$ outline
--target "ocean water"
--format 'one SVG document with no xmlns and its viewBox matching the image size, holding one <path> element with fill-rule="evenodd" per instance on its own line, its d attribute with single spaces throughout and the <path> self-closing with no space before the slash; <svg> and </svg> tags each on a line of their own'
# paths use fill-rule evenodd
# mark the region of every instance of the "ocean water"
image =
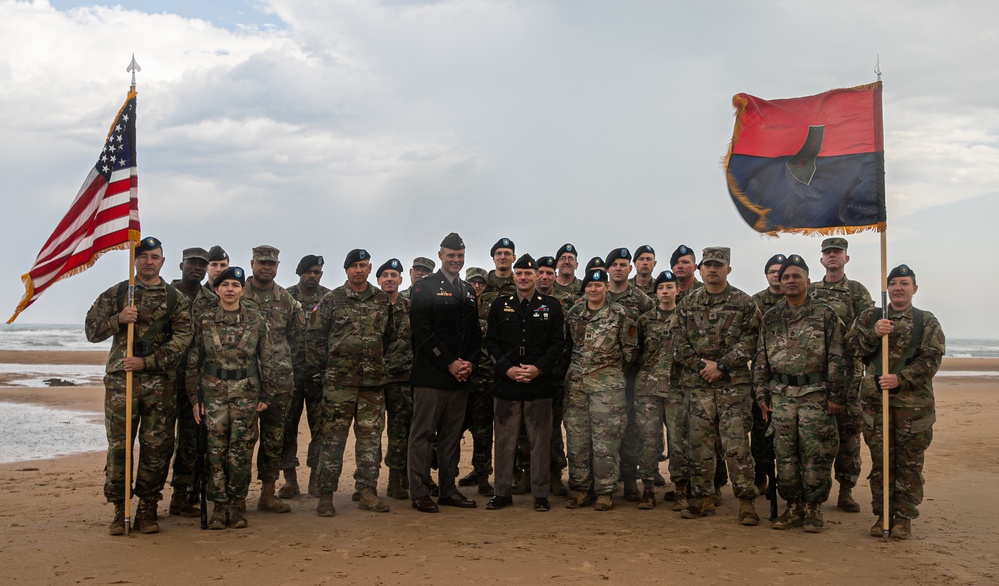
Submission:
<svg viewBox="0 0 999 586">
<path fill-rule="evenodd" d="M 16 324 L 0 325 L 0 350 L 61 350 L 70 351 L 93 350 L 109 350 L 111 346 L 110 338 L 100 343 L 90 343 L 85 336 L 83 324 Z"/>
<path fill-rule="evenodd" d="M 0 463 L 45 459 L 77 453 L 106 450 L 107 444 L 102 415 L 49 408 L 27 404 L 0 402 Z"/>
</svg>

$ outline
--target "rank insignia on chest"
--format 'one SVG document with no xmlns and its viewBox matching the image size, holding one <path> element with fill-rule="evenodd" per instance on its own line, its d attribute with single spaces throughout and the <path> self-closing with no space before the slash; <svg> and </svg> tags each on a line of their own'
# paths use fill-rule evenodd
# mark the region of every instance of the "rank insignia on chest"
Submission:
<svg viewBox="0 0 999 586">
<path fill-rule="evenodd" d="M 503 307 L 503 311 L 505 312 L 509 312 L 514 313 L 517 311 L 514 308 L 510 306 L 504 305 Z"/>
<path fill-rule="evenodd" d="M 451 293 L 444 290 L 441 290 L 436 293 L 437 296 L 446 297 L 450 297 L 454 296 Z"/>
</svg>

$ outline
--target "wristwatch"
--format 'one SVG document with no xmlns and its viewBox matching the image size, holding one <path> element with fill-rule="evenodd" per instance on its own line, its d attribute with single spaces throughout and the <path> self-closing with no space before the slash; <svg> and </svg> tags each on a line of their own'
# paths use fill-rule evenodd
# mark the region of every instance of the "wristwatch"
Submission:
<svg viewBox="0 0 999 586">
<path fill-rule="evenodd" d="M 728 373 L 728 367 L 725 363 L 725 362 L 720 360 L 716 362 L 716 363 L 718 370 L 724 373 Z"/>
</svg>

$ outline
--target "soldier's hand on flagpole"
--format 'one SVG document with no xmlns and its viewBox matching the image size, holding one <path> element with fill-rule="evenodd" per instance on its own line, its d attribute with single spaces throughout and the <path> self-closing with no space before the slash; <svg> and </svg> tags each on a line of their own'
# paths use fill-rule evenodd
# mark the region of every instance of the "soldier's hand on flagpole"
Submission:
<svg viewBox="0 0 999 586">
<path fill-rule="evenodd" d="M 118 323 L 121 324 L 135 323 L 137 320 L 137 307 L 125 307 L 122 311 L 117 314 Z"/>
<path fill-rule="evenodd" d="M 267 409 L 268 408 L 267 404 L 260 402 L 259 401 L 256 407 L 256 412 L 259 413 Z"/>
<path fill-rule="evenodd" d="M 773 409 L 764 402 L 757 403 L 760 408 L 762 415 L 764 421 L 766 422 L 770 420 L 770 415 Z"/>
<path fill-rule="evenodd" d="M 827 401 L 827 414 L 831 415 L 835 415 L 840 413 L 844 411 L 844 406 L 838 404 L 831 401 Z"/>
<path fill-rule="evenodd" d="M 897 374 L 888 374 L 879 376 L 878 382 L 880 389 L 890 391 L 900 387 L 899 379 Z"/>
<path fill-rule="evenodd" d="M 145 367 L 145 361 L 143 357 L 131 356 L 133 357 L 126 357 L 122 359 L 122 364 L 125 371 L 130 371 L 134 372 L 143 370 Z"/>
<path fill-rule="evenodd" d="M 891 320 L 887 319 L 881 319 L 876 322 L 874 327 L 874 331 L 877 337 L 883 337 L 890 334 L 892 328 L 892 324 Z"/>
<path fill-rule="evenodd" d="M 204 409 L 203 405 L 196 404 L 192 406 L 193 415 L 196 425 L 200 425 L 201 421 L 201 418 L 204 413 Z"/>
</svg>

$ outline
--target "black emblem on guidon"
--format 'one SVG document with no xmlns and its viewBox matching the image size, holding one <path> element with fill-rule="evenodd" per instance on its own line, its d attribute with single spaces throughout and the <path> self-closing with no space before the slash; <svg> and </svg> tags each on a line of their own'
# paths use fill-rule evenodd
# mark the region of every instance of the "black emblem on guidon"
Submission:
<svg viewBox="0 0 999 586">
<path fill-rule="evenodd" d="M 790 174 L 798 181 L 806 185 L 810 184 L 816 170 L 816 159 L 821 149 L 824 131 L 824 126 L 809 126 L 806 138 L 802 146 L 797 153 L 787 161 L 786 166 Z"/>
</svg>

